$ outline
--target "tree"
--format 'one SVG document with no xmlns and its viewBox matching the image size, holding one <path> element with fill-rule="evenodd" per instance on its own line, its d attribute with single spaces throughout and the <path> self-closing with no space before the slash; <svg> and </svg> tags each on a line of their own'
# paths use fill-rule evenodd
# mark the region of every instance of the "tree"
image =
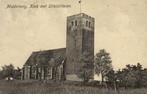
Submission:
<svg viewBox="0 0 147 94">
<path fill-rule="evenodd" d="M 21 79 L 21 70 L 18 66 L 17 69 L 14 70 L 13 77 L 16 79 Z"/>
<path fill-rule="evenodd" d="M 80 59 L 80 64 L 81 62 L 82 67 L 79 71 L 79 76 L 78 74 L 79 78 L 83 79 L 84 84 L 89 81 L 90 78 L 91 80 L 93 73 L 94 75 L 93 70 L 93 61 L 94 63 L 93 57 L 90 53 L 85 51 L 84 53 L 83 51 L 83 54 Z"/>
<path fill-rule="evenodd" d="M 145 82 L 145 78 L 146 78 L 144 74 L 144 71 L 141 64 L 139 63 L 136 64 L 138 65 L 129 65 L 131 64 L 126 65 L 126 67 L 121 70 L 120 69 L 117 73 L 117 78 L 119 82 L 119 85 L 122 86 L 127 87 L 125 88 L 129 87 L 138 88 L 142 87 Z"/>
<path fill-rule="evenodd" d="M 21 79 L 21 70 L 18 66 L 16 70 L 15 68 L 11 63 L 10 65 L 6 65 L 2 66 L 2 70 L 0 72 L 0 79 L 3 79 L 8 78 L 8 80 L 12 77 L 15 79 Z"/>
<path fill-rule="evenodd" d="M 142 88 L 142 85 L 144 82 L 142 78 L 143 78 L 143 71 L 142 73 L 143 68 L 141 64 L 139 63 L 137 63 L 136 68 L 136 70 L 134 70 L 136 75 L 136 81 L 137 79 L 136 83 L 136 87 L 140 88 L 141 86 Z"/>
<path fill-rule="evenodd" d="M 10 65 L 6 65 L 2 66 L 2 78 L 4 78 L 9 77 L 7 78 L 13 77 L 14 71 L 14 67 L 11 63 Z"/>
<path fill-rule="evenodd" d="M 135 87 L 136 85 L 136 80 L 137 82 L 136 75 L 137 77 L 136 72 L 136 68 L 137 70 L 136 65 L 132 65 L 128 64 L 129 65 L 125 65 L 127 66 L 121 70 L 117 71 L 117 78 L 119 82 L 119 85 L 125 87 L 125 88 L 130 87 Z"/>
<path fill-rule="evenodd" d="M 101 50 L 96 54 L 95 59 L 95 71 L 97 75 L 101 74 L 102 80 L 103 83 L 104 79 L 109 71 L 112 70 L 112 62 L 110 56 L 108 55 L 111 55 L 104 50 L 106 49 L 103 49 Z"/>
<path fill-rule="evenodd" d="M 142 85 L 143 87 L 147 87 L 147 69 L 146 68 L 142 70 L 142 76 L 143 74 L 142 81 Z"/>
<path fill-rule="evenodd" d="M 115 71 L 113 69 L 109 71 L 106 75 L 106 79 L 108 83 L 108 84 L 112 89 L 112 86 L 115 90 L 116 92 L 117 88 L 117 84 L 116 86 L 117 82 L 117 77 Z"/>
<path fill-rule="evenodd" d="M 2 78 L 2 70 L 0 68 L 0 81 Z"/>
</svg>

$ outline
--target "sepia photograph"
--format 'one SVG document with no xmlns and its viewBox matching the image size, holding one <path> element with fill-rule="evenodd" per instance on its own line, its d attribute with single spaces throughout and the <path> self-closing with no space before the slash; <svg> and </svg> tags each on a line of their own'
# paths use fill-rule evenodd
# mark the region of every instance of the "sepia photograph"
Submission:
<svg viewBox="0 0 147 94">
<path fill-rule="evenodd" d="M 147 0 L 0 0 L 0 94 L 147 94 L 147 10 Z"/>
</svg>

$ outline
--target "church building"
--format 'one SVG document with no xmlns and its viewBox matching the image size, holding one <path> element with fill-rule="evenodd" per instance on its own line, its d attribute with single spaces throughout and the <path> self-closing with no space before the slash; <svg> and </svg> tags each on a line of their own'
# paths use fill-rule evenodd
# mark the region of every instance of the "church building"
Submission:
<svg viewBox="0 0 147 94">
<path fill-rule="evenodd" d="M 66 34 L 66 48 L 55 49 L 40 51 L 33 52 L 24 65 L 22 69 L 22 79 L 24 80 L 28 80 L 32 79 L 37 80 L 70 80 L 79 81 L 81 80 L 78 75 L 79 74 L 79 70 L 81 70 L 83 66 L 81 62 L 81 57 L 83 57 L 84 53 L 88 53 L 90 55 L 91 59 L 89 63 L 91 65 L 95 64 L 94 63 L 94 26 L 95 22 L 94 18 L 83 13 L 79 13 L 81 14 L 78 14 L 70 16 L 67 17 L 67 24 L 66 29 L 67 27 Z M 93 73 L 91 73 L 91 79 L 93 79 L 94 75 L 94 68 L 92 68 Z"/>
</svg>

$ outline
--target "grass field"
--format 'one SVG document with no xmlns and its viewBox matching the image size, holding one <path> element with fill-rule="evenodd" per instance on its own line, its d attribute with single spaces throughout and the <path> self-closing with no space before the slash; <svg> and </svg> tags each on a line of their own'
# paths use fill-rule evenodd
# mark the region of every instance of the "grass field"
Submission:
<svg viewBox="0 0 147 94">
<path fill-rule="evenodd" d="M 102 89 L 95 87 L 82 86 L 68 85 L 70 84 L 56 83 L 51 82 L 47 83 L 44 83 L 36 81 L 8 81 L 10 82 L 6 81 L 0 81 L 0 94 L 147 94 L 147 90 L 146 88 L 138 89 L 121 90 L 118 92 L 113 91 L 115 90 L 110 90 Z"/>
</svg>

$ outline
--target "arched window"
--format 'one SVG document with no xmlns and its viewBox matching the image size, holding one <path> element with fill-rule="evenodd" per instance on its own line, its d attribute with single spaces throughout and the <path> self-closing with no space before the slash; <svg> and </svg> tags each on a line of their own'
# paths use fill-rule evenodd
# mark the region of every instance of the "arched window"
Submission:
<svg viewBox="0 0 147 94">
<path fill-rule="evenodd" d="M 71 22 L 72 26 L 74 26 L 74 22 L 73 21 Z"/>
<path fill-rule="evenodd" d="M 88 27 L 88 21 L 86 21 L 86 27 Z"/>
<path fill-rule="evenodd" d="M 77 20 L 75 20 L 75 26 L 77 26 Z"/>
<path fill-rule="evenodd" d="M 89 27 L 91 27 L 91 22 L 89 22 Z"/>
</svg>

